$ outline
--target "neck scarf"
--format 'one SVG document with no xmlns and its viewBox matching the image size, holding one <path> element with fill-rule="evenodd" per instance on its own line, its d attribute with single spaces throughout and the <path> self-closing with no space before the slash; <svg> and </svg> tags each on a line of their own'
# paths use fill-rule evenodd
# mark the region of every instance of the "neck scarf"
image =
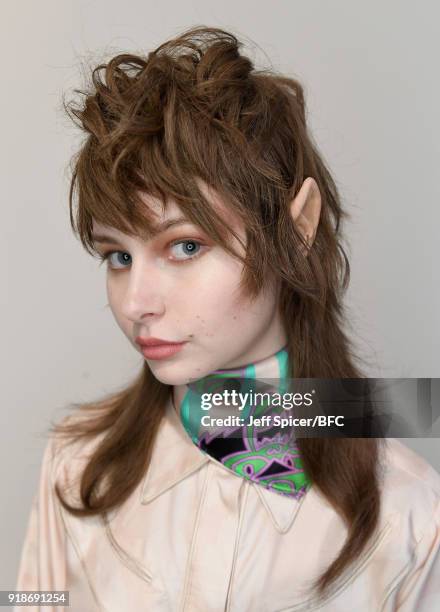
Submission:
<svg viewBox="0 0 440 612">
<path fill-rule="evenodd" d="M 249 424 L 250 420 L 268 415 L 272 424 L 274 414 L 287 416 L 282 407 L 275 408 L 263 399 L 252 402 L 244 398 L 256 398 L 249 392 L 266 392 L 281 394 L 286 390 L 290 371 L 287 350 L 286 346 L 274 354 L 264 359 L 236 369 L 216 370 L 211 374 L 193 383 L 187 385 L 180 407 L 180 416 L 183 426 L 196 446 L 236 474 L 268 489 L 298 499 L 304 495 L 312 483 L 305 472 L 291 427 L 287 430 L 270 425 L 265 427 L 254 424 Z M 206 407 L 206 394 L 221 393 L 226 389 L 241 394 L 241 409 L 224 400 L 220 406 L 212 405 L 208 411 Z M 202 423 L 202 417 L 215 417 L 225 417 L 225 424 L 207 425 Z M 240 424 L 232 419 L 227 420 L 227 416 L 243 419 Z M 269 386 L 265 379 L 271 379 Z"/>
</svg>

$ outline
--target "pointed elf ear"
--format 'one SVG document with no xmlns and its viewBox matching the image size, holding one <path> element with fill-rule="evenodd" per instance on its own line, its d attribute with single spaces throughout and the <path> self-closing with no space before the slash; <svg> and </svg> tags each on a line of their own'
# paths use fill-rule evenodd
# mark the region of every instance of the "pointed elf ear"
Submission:
<svg viewBox="0 0 440 612">
<path fill-rule="evenodd" d="M 311 177 L 307 177 L 304 181 L 299 191 L 290 204 L 290 212 L 295 225 L 304 238 L 307 243 L 309 250 L 314 241 L 319 221 L 321 210 L 321 194 L 317 182 Z"/>
</svg>

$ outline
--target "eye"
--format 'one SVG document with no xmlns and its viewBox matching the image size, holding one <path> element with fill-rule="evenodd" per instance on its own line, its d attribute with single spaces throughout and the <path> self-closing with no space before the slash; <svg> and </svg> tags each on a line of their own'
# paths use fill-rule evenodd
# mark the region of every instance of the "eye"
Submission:
<svg viewBox="0 0 440 612">
<path fill-rule="evenodd" d="M 180 261 L 188 260 L 196 258 L 200 253 L 202 247 L 201 243 L 195 240 L 191 239 L 181 240 L 171 245 L 172 250 L 174 249 L 173 253 L 174 255 L 174 259 Z"/>
<path fill-rule="evenodd" d="M 202 253 L 202 248 L 204 245 L 197 240 L 191 239 L 184 240 L 180 240 L 171 244 L 170 247 L 173 254 L 170 258 L 173 261 L 181 263 L 195 259 Z M 111 251 L 101 254 L 97 252 L 97 257 L 102 263 L 107 260 L 108 268 L 117 270 L 118 269 L 123 269 L 131 264 L 131 257 L 129 253 L 122 251 Z"/>
<path fill-rule="evenodd" d="M 128 253 L 121 251 L 110 251 L 103 254 L 98 254 L 98 257 L 101 261 L 102 264 L 107 259 L 108 267 L 114 269 L 120 269 L 125 267 L 124 263 L 125 264 L 129 264 L 131 261 L 131 257 Z M 118 268 L 118 266 L 114 262 L 121 264 L 123 265 Z M 118 256 L 112 261 L 113 255 Z"/>
</svg>

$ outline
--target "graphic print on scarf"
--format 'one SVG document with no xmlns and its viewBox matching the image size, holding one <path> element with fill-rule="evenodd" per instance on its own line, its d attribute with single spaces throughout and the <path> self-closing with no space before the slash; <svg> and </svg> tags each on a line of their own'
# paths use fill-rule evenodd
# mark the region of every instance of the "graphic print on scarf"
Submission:
<svg viewBox="0 0 440 612">
<path fill-rule="evenodd" d="M 307 492 L 311 483 L 304 469 L 291 427 L 284 434 L 280 427 L 271 425 L 265 427 L 248 423 L 250 414 L 256 419 L 268 414 L 292 415 L 291 410 L 287 414 L 282 407 L 268 409 L 267 402 L 261 402 L 253 405 L 247 400 L 242 410 L 227 405 L 213 406 L 208 410 L 202 408 L 202 395 L 208 393 L 222 393 L 227 390 L 243 394 L 241 398 L 254 397 L 251 393 L 280 394 L 286 392 L 289 373 L 288 351 L 285 347 L 276 353 L 264 359 L 237 369 L 217 370 L 202 379 L 186 385 L 187 389 L 180 406 L 180 418 L 185 429 L 198 448 L 238 475 L 276 492 L 299 499 Z M 234 424 L 230 426 L 202 426 L 202 417 L 215 413 L 216 418 L 235 414 L 246 423 L 242 426 Z M 271 379 L 269 385 L 267 379 Z"/>
</svg>

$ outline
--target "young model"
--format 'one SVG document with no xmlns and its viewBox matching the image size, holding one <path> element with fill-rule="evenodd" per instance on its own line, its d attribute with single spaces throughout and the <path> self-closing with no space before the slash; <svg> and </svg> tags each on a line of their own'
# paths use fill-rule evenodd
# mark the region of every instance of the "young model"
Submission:
<svg viewBox="0 0 440 612">
<path fill-rule="evenodd" d="M 74 161 L 70 198 L 72 226 L 88 252 L 107 261 L 107 297 L 116 322 L 143 359 L 141 371 L 128 387 L 99 401 L 78 407 L 54 429 L 43 458 L 41 477 L 23 548 L 17 590 L 69 590 L 71 612 L 99 611 L 282 612 L 302 610 L 388 612 L 433 612 L 440 609 L 440 476 L 426 461 L 395 439 L 299 438 L 293 443 L 280 436 L 262 438 L 232 422 L 208 436 L 194 424 L 194 415 L 207 414 L 193 388 L 211 389 L 216 376 L 238 385 L 275 378 L 282 388 L 289 378 L 362 378 L 362 373 L 346 335 L 342 297 L 349 280 L 349 264 L 341 242 L 341 221 L 346 217 L 334 182 L 307 129 L 303 91 L 299 82 L 270 71 L 257 71 L 232 33 L 201 26 L 165 43 L 145 57 L 123 53 L 93 71 L 92 86 L 80 105 L 67 106 L 87 135 Z"/>
</svg>

